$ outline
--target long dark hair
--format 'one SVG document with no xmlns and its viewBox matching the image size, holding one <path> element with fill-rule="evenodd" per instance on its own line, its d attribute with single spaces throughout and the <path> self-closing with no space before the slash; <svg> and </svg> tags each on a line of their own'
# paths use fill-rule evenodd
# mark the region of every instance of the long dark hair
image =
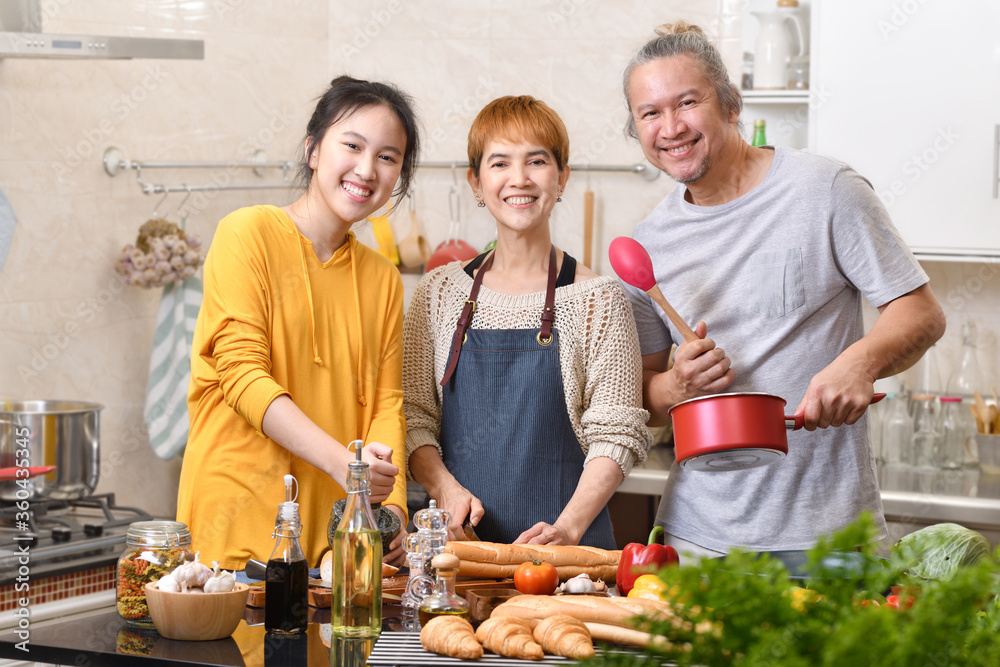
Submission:
<svg viewBox="0 0 1000 667">
<path fill-rule="evenodd" d="M 360 109 L 372 106 L 384 106 L 395 113 L 403 126 L 407 139 L 402 161 L 399 184 L 393 194 L 398 202 L 408 191 L 415 170 L 419 146 L 419 136 L 415 114 L 412 108 L 412 99 L 392 84 L 360 80 L 347 76 L 339 76 L 332 81 L 329 88 L 321 97 L 307 125 L 305 138 L 308 148 L 299 167 L 299 181 L 307 188 L 313 176 L 313 170 L 309 165 L 311 155 L 322 140 L 328 127 Z"/>
</svg>

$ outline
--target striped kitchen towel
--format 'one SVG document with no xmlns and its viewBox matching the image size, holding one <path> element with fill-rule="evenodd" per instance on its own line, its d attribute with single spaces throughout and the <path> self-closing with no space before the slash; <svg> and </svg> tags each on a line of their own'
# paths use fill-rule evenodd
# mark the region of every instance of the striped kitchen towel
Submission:
<svg viewBox="0 0 1000 667">
<path fill-rule="evenodd" d="M 153 450 L 162 460 L 170 459 L 182 452 L 186 444 L 189 424 L 186 400 L 189 386 L 191 365 L 190 358 L 195 326 L 202 298 L 202 283 L 198 277 L 194 276 L 166 285 L 163 289 L 153 340 L 144 416 Z"/>
</svg>

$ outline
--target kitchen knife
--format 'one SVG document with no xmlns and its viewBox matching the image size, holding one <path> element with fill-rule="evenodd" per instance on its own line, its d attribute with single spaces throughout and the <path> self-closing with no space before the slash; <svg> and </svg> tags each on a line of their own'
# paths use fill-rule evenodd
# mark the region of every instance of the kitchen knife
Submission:
<svg viewBox="0 0 1000 667">
<path fill-rule="evenodd" d="M 475 531 L 473 526 L 467 519 L 463 525 L 464 533 L 467 539 L 471 541 L 480 541 Z"/>
</svg>

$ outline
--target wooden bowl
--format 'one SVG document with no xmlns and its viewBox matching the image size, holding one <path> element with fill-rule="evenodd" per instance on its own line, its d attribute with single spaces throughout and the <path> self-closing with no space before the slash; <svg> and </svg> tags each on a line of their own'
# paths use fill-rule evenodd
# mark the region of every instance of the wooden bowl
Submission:
<svg viewBox="0 0 1000 667">
<path fill-rule="evenodd" d="M 196 641 L 216 640 L 230 637 L 243 617 L 249 591 L 248 584 L 238 583 L 232 592 L 220 593 L 185 593 L 160 591 L 156 581 L 145 585 L 146 598 L 151 616 L 158 634 L 169 639 Z"/>
</svg>

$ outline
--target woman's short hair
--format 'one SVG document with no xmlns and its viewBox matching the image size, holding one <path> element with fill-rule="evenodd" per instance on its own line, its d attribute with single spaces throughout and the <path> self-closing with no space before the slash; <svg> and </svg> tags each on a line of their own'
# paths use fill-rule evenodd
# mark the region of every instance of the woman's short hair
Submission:
<svg viewBox="0 0 1000 667">
<path fill-rule="evenodd" d="M 471 169 L 478 175 L 487 142 L 491 140 L 500 140 L 512 142 L 527 140 L 543 146 L 552 152 L 559 170 L 563 170 L 567 164 L 569 152 L 569 140 L 565 125 L 556 112 L 543 102 L 530 95 L 500 97 L 487 104 L 479 113 L 473 122 L 468 135 L 468 160 Z"/>
<path fill-rule="evenodd" d="M 743 103 L 742 97 L 737 86 L 731 82 L 719 51 L 710 42 L 704 32 L 699 26 L 680 21 L 672 24 L 663 24 L 655 29 L 656 37 L 650 40 L 638 50 L 626 67 L 623 76 L 623 87 L 626 106 L 629 113 L 624 133 L 633 138 L 638 138 L 629 98 L 629 84 L 632 73 L 638 67 L 660 59 L 674 57 L 684 54 L 688 55 L 700 65 L 706 78 L 712 83 L 723 111 L 728 117 L 735 112 L 737 118 L 742 111 Z"/>
<path fill-rule="evenodd" d="M 339 76 L 332 81 L 329 88 L 321 97 L 307 125 L 305 139 L 307 147 L 299 167 L 299 179 L 306 188 L 312 180 L 313 170 L 309 165 L 310 157 L 322 140 L 327 129 L 332 125 L 361 109 L 374 106 L 382 106 L 394 112 L 403 127 L 407 139 L 401 164 L 399 183 L 394 193 L 397 201 L 407 193 L 415 171 L 419 146 L 419 136 L 416 118 L 411 98 L 392 84 L 355 79 L 348 76 Z"/>
</svg>

